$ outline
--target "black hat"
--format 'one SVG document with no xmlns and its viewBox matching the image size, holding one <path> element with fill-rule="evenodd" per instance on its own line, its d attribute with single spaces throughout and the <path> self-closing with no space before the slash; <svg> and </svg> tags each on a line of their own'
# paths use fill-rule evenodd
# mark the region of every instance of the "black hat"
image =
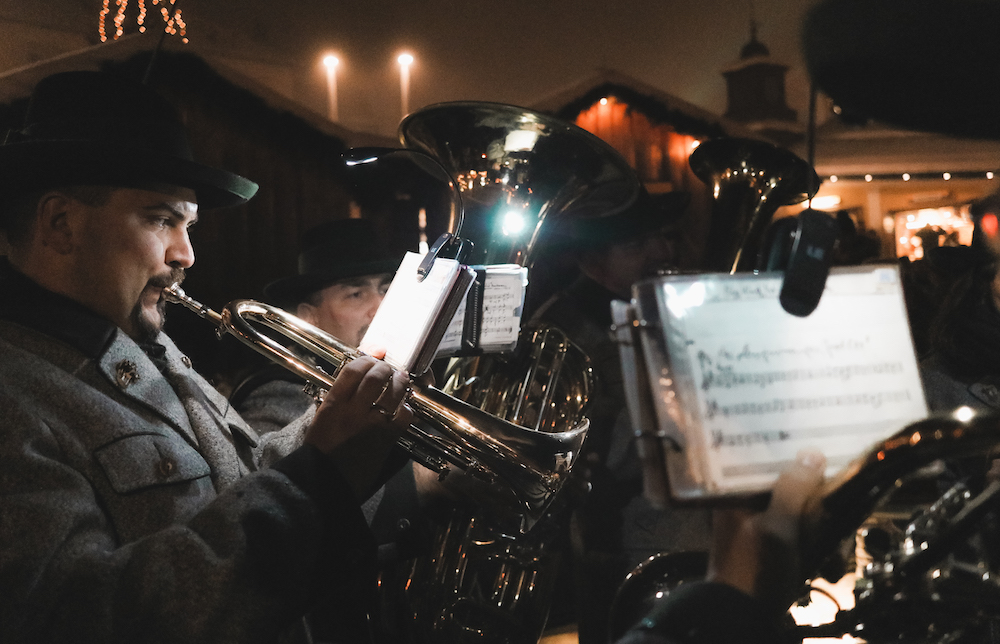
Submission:
<svg viewBox="0 0 1000 644">
<path fill-rule="evenodd" d="M 194 162 L 179 114 L 165 99 L 152 89 L 125 77 L 103 72 L 76 71 L 51 75 L 37 84 L 29 102 L 24 128 L 10 131 L 0 150 L 0 194 L 7 196 L 64 185 L 104 185 L 130 187 L 157 183 L 193 189 L 202 208 L 236 205 L 247 201 L 257 192 L 257 184 L 235 174 Z"/>
<path fill-rule="evenodd" d="M 679 226 L 690 201 L 690 193 L 678 191 L 650 195 L 644 188 L 634 204 L 621 213 L 609 216 L 584 218 L 580 217 L 567 217 L 554 224 L 553 241 L 570 246 L 588 248 L 599 248 L 641 237 L 646 234 L 666 228 Z"/>
<path fill-rule="evenodd" d="M 264 287 L 265 298 L 282 306 L 291 306 L 303 301 L 311 294 L 340 280 L 361 276 L 395 272 L 403 257 L 394 254 L 383 244 L 370 220 L 362 219 L 341 219 L 323 223 L 305 232 L 300 247 L 297 275 L 277 280 Z"/>
<path fill-rule="evenodd" d="M 912 129 L 983 138 L 1000 138 L 1000 78 L 996 61 L 1000 55 L 1000 3 L 988 0 L 824 0 L 811 9 L 803 28 L 803 46 L 809 72 L 814 82 L 848 114 L 881 120 Z"/>
</svg>

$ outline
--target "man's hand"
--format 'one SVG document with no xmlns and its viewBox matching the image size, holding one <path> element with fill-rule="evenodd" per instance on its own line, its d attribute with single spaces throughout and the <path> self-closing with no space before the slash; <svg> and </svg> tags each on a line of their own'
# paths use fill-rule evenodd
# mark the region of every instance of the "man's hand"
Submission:
<svg viewBox="0 0 1000 644">
<path fill-rule="evenodd" d="M 795 463 L 782 472 L 774 488 L 768 509 L 761 514 L 743 510 L 717 510 L 714 516 L 713 527 L 714 536 L 709 568 L 709 580 L 726 583 L 756 598 L 775 616 L 783 614 L 795 600 L 804 580 L 799 561 L 799 528 L 805 504 L 810 495 L 818 490 L 823 480 L 826 459 L 820 452 L 804 451 L 799 453 Z"/>
<path fill-rule="evenodd" d="M 362 355 L 354 359 L 342 368 L 335 382 L 326 395 L 312 424 L 306 431 L 304 442 L 313 445 L 334 460 L 341 472 L 350 482 L 359 501 L 368 498 L 386 457 L 402 433 L 413 420 L 412 410 L 403 402 L 409 387 L 409 379 L 405 373 L 395 371 L 386 363 L 371 357 Z"/>
</svg>

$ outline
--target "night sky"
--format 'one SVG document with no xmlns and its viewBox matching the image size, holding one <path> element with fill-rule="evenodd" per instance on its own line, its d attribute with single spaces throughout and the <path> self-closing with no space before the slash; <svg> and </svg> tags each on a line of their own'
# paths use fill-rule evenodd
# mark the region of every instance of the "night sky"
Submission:
<svg viewBox="0 0 1000 644">
<path fill-rule="evenodd" d="M 192 43 L 264 63 L 279 60 L 296 68 L 302 90 L 315 103 L 324 97 L 325 77 L 320 61 L 324 53 L 334 52 L 343 60 L 337 76 L 341 124 L 353 129 L 392 135 L 400 116 L 399 68 L 395 57 L 405 49 L 417 58 L 411 69 L 410 109 L 441 101 L 484 100 L 529 105 L 606 67 L 614 69 L 715 112 L 725 111 L 725 82 L 720 72 L 737 60 L 741 46 L 748 40 L 751 15 L 757 16 L 759 39 L 769 47 L 774 58 L 791 66 L 788 76 L 789 101 L 804 121 L 806 84 L 799 51 L 799 31 L 804 13 L 816 0 L 490 0 L 463 3 L 452 0 L 369 0 L 353 2 L 329 0 L 179 0 Z M 0 18 L 80 33 L 95 42 L 102 0 L 62 0 L 50 3 L 0 0 Z M 130 0 L 130 12 L 138 6 L 138 0 Z"/>
</svg>

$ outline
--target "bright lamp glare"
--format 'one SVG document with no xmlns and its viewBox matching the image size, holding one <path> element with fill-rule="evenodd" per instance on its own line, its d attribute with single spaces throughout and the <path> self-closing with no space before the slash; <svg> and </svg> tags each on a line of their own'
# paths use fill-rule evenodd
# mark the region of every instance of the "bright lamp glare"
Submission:
<svg viewBox="0 0 1000 644">
<path fill-rule="evenodd" d="M 336 56 L 328 55 L 323 58 L 323 64 L 328 68 L 336 68 L 339 64 L 339 60 Z"/>
<path fill-rule="evenodd" d="M 414 60 L 413 56 L 407 53 L 405 53 L 400 55 L 397 59 L 400 65 L 404 66 L 408 66 L 412 64 Z"/>
<path fill-rule="evenodd" d="M 504 217 L 502 229 L 505 235 L 511 235 L 519 233 L 524 228 L 525 224 L 524 217 L 519 213 L 515 211 L 508 211 Z"/>
</svg>

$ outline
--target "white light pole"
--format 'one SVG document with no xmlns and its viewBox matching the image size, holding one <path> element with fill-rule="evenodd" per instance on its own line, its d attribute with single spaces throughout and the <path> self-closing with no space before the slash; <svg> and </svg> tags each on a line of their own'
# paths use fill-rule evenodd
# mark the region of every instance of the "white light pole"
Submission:
<svg viewBox="0 0 1000 644">
<path fill-rule="evenodd" d="M 335 123 L 339 120 L 337 88 L 336 73 L 336 69 L 339 64 L 339 59 L 333 55 L 326 55 L 323 59 L 323 63 L 326 69 L 328 90 L 328 109 L 329 119 Z"/>
<path fill-rule="evenodd" d="M 414 61 L 413 56 L 408 53 L 403 53 L 397 59 L 400 65 L 400 79 L 402 116 L 405 117 L 409 111 L 409 67 Z"/>
</svg>

